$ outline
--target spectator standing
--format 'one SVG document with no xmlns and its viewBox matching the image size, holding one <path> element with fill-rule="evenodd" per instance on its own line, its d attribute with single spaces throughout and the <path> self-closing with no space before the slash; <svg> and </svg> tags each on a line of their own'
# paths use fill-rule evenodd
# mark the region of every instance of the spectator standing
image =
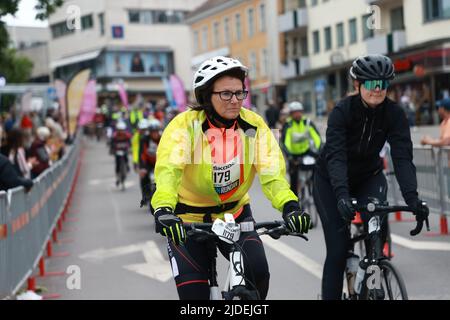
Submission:
<svg viewBox="0 0 450 320">
<path fill-rule="evenodd" d="M 28 192 L 33 185 L 33 181 L 29 179 L 23 178 L 19 176 L 11 163 L 8 158 L 1 154 L 0 155 L 0 191 L 6 191 L 9 189 L 14 188 L 19 186 L 23 186 Z"/>
<path fill-rule="evenodd" d="M 24 142 L 24 134 L 19 128 L 13 128 L 8 135 L 8 139 L 9 153 L 8 157 L 16 171 L 19 176 L 29 179 L 31 178 L 31 170 L 34 163 L 36 163 L 34 158 L 30 158 L 28 162 L 25 155 Z"/>
<path fill-rule="evenodd" d="M 276 127 L 276 124 L 279 119 L 280 114 L 280 110 L 277 108 L 273 102 L 269 102 L 268 107 L 268 108 L 265 113 L 265 115 L 269 128 L 273 129 L 274 128 Z"/>
<path fill-rule="evenodd" d="M 32 168 L 31 172 L 31 176 L 33 179 L 37 177 L 49 167 L 51 162 L 48 149 L 46 145 L 47 141 L 50 137 L 50 130 L 46 127 L 41 127 L 37 129 L 37 136 L 31 146 L 29 154 L 30 154 L 30 157 L 35 157 L 38 163 Z"/>
<path fill-rule="evenodd" d="M 442 120 L 440 127 L 440 136 L 437 140 L 427 135 L 421 139 L 421 145 L 429 145 L 437 147 L 450 145 L 450 98 L 439 100 L 436 104 L 438 108 L 438 113 Z"/>
</svg>

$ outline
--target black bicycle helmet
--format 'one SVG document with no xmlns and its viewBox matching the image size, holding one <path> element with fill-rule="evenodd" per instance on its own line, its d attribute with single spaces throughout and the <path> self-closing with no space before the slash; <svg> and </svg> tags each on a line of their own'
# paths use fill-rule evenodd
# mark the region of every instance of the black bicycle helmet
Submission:
<svg viewBox="0 0 450 320">
<path fill-rule="evenodd" d="M 378 54 L 371 54 L 364 56 L 358 57 L 353 63 L 350 69 L 350 75 L 353 79 L 358 80 L 392 80 L 395 76 L 394 66 L 390 58 L 386 56 Z"/>
</svg>

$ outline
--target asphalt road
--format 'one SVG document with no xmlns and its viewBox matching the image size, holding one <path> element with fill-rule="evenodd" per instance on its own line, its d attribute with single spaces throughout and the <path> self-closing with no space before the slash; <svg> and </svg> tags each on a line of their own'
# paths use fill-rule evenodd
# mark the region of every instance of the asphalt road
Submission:
<svg viewBox="0 0 450 320">
<path fill-rule="evenodd" d="M 176 289 L 171 274 L 164 238 L 154 232 L 153 218 L 143 209 L 139 208 L 140 194 L 137 176 L 131 172 L 127 184 L 127 189 L 123 192 L 116 188 L 114 178 L 114 160 L 108 155 L 105 143 L 85 140 L 85 154 L 82 160 L 82 168 L 69 213 L 62 232 L 58 235 L 60 242 L 53 248 L 56 253 L 69 253 L 64 257 L 54 257 L 46 260 L 46 271 L 63 271 L 68 272 L 63 276 L 39 278 L 37 285 L 45 288 L 47 293 L 56 293 L 60 295 L 59 299 L 177 299 Z M 411 299 L 450 299 L 450 238 L 423 234 L 411 239 L 408 231 L 414 227 L 414 222 L 393 222 L 391 226 L 394 236 L 393 261 L 403 276 Z M 263 237 L 271 274 L 271 279 L 268 299 L 318 299 L 320 294 L 322 267 L 326 253 L 323 234 L 320 226 L 308 233 L 309 241 L 291 237 L 285 237 L 277 241 Z M 263 195 L 258 180 L 256 179 L 250 193 L 253 213 L 257 221 L 279 219 L 280 215 Z M 221 256 L 218 261 L 219 283 L 223 284 L 226 274 L 226 260 Z M 431 228 L 434 233 L 439 232 L 439 216 L 432 215 Z"/>
</svg>

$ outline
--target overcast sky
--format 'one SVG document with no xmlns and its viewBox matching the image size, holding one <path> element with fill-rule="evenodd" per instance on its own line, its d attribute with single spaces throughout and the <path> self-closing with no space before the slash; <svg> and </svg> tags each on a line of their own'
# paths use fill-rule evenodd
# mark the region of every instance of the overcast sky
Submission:
<svg viewBox="0 0 450 320">
<path fill-rule="evenodd" d="M 21 0 L 19 4 L 19 11 L 17 12 L 15 17 L 9 15 L 2 19 L 4 21 L 9 25 L 14 26 L 28 26 L 45 27 L 49 26 L 47 22 L 43 22 L 35 19 L 36 13 L 34 8 L 38 0 Z"/>
</svg>

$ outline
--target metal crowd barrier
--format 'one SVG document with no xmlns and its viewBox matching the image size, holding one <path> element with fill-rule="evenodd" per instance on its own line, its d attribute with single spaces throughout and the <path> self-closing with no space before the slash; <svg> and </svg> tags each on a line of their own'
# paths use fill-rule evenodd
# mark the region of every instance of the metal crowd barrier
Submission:
<svg viewBox="0 0 450 320">
<path fill-rule="evenodd" d="M 55 229 L 67 202 L 74 179 L 75 179 L 80 151 L 80 140 L 76 139 L 73 145 L 69 147 L 64 157 L 34 180 L 33 188 L 28 193 L 21 187 L 8 190 L 0 193 L 0 299 L 16 294 L 17 292 L 32 275 L 44 255 L 46 247 Z"/>
<path fill-rule="evenodd" d="M 450 214 L 448 210 L 450 207 L 450 148 L 435 148 L 428 146 L 414 146 L 413 151 L 414 162 L 416 169 L 419 197 L 423 200 L 427 202 L 431 213 L 440 214 L 440 234 L 444 235 L 448 235 L 447 218 Z M 397 181 L 394 174 L 394 168 L 392 159 L 389 153 L 386 158 L 387 164 L 386 170 L 388 183 L 388 200 L 394 203 L 404 204 L 403 198 Z M 401 219 L 399 215 L 397 215 L 397 220 Z"/>
</svg>

